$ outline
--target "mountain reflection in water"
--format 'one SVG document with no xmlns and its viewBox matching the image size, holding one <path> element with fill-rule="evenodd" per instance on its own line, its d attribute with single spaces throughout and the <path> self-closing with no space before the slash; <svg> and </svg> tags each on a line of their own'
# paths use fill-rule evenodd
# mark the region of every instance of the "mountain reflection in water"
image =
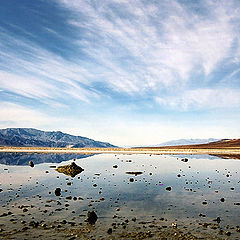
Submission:
<svg viewBox="0 0 240 240">
<path fill-rule="evenodd" d="M 21 165 L 19 166 L 28 165 L 29 161 L 33 161 L 36 166 L 36 164 L 47 163 L 61 163 L 61 162 L 70 160 L 75 158 L 78 159 L 86 158 L 94 155 L 96 154 L 47 154 L 31 153 L 33 154 L 25 153 L 0 153 L 0 164 L 9 165 Z"/>
</svg>

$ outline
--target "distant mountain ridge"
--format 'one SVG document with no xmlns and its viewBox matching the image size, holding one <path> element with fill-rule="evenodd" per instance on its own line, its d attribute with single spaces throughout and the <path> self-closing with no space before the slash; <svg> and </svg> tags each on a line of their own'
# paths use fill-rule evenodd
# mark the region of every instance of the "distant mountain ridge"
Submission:
<svg viewBox="0 0 240 240">
<path fill-rule="evenodd" d="M 63 133 L 60 131 L 43 131 L 32 128 L 8 128 L 6 129 L 0 129 L 0 146 L 4 146 L 27 147 L 65 147 L 78 148 L 87 147 L 91 148 L 92 147 L 97 147 L 106 148 L 117 147 L 109 143 L 97 141 L 84 137 L 78 136 L 74 136 L 69 134 Z"/>
<path fill-rule="evenodd" d="M 223 139 L 218 141 L 206 143 L 200 144 L 180 145 L 170 146 L 149 147 L 144 147 L 146 148 L 159 149 L 196 149 L 211 149 L 228 148 L 240 148 L 240 139 Z"/>
<path fill-rule="evenodd" d="M 173 140 L 161 143 L 161 144 L 156 145 L 152 145 L 152 147 L 170 146 L 185 145 L 202 144 L 204 144 L 214 142 L 220 141 L 222 139 L 209 138 L 207 139 L 183 139 Z"/>
</svg>

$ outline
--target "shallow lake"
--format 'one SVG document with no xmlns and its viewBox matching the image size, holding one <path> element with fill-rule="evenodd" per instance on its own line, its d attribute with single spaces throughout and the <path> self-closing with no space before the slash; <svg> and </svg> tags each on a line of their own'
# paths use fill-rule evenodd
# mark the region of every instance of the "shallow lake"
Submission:
<svg viewBox="0 0 240 240">
<path fill-rule="evenodd" d="M 233 239 L 240 239 L 240 233 L 237 232 L 240 224 L 240 160 L 232 159 L 223 159 L 215 156 L 201 155 L 151 155 L 143 154 L 139 155 L 117 154 L 80 155 L 56 154 L 23 154 L 1 153 L 0 158 L 0 227 L 6 239 L 6 232 L 16 231 L 32 221 L 47 225 L 57 223 L 61 224 L 71 223 L 73 227 L 76 224 L 84 225 L 88 211 L 93 211 L 99 216 L 95 226 L 100 226 L 104 233 L 113 223 L 122 224 L 130 222 L 137 223 L 142 228 L 147 228 L 154 224 L 162 227 L 177 226 L 200 234 L 205 231 L 220 237 L 219 233 L 229 231 Z M 75 163 L 85 170 L 73 178 L 56 171 L 54 167 L 65 165 L 73 162 L 73 157 Z M 61 196 L 55 196 L 55 188 L 61 188 Z M 31 159 L 36 165 L 32 168 L 27 165 Z"/>
</svg>

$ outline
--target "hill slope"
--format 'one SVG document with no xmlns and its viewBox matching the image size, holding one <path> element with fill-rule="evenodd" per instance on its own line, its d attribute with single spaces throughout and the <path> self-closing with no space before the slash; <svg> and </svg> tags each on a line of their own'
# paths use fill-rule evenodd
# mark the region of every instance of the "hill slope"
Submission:
<svg viewBox="0 0 240 240">
<path fill-rule="evenodd" d="M 207 143 L 219 141 L 221 139 L 209 138 L 207 139 L 183 139 L 173 140 L 166 142 L 160 143 L 162 144 L 152 145 L 152 147 L 172 146 L 183 145 L 203 144 L 206 144 Z M 151 147 L 150 145 L 149 147 Z"/>
<path fill-rule="evenodd" d="M 164 148 L 183 149 L 189 149 L 187 148 L 196 149 L 206 149 L 223 148 L 240 148 L 240 139 L 224 139 L 217 141 L 203 144 L 199 144 L 183 145 L 170 146 L 154 147 L 150 147 L 148 148 L 157 149 Z"/>
<path fill-rule="evenodd" d="M 27 147 L 66 147 L 71 146 L 72 148 L 91 147 L 103 147 L 101 148 L 116 147 L 109 143 L 97 141 L 84 137 L 79 136 L 75 136 L 68 134 L 63 133 L 60 131 L 53 131 L 51 132 L 47 131 L 43 131 L 31 128 L 8 128 L 6 129 L 0 129 L 0 146 L 4 146 Z"/>
</svg>

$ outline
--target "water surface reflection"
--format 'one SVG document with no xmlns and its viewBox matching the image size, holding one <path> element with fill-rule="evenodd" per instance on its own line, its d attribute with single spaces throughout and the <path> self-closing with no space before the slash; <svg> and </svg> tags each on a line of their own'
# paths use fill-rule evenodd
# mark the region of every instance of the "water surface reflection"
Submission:
<svg viewBox="0 0 240 240">
<path fill-rule="evenodd" d="M 118 155 L 102 154 L 83 158 L 76 157 L 75 163 L 83 168 L 83 172 L 73 178 L 56 172 L 54 168 L 49 167 L 53 165 L 50 160 L 31 168 L 27 166 L 12 166 L 0 165 L 1 198 L 0 202 L 1 206 L 0 215 L 11 211 L 15 217 L 9 216 L 1 217 L 3 227 L 11 228 L 18 225 L 20 221 L 29 221 L 33 215 L 38 221 L 49 222 L 64 220 L 83 223 L 88 210 L 94 210 L 100 218 L 96 224 L 109 225 L 114 221 L 123 221 L 135 219 L 138 224 L 144 223 L 161 222 L 165 225 L 171 225 L 174 221 L 180 226 L 190 226 L 195 231 L 202 231 L 202 226 L 198 223 L 207 223 L 218 224 L 217 229 L 233 229 L 232 234 L 237 240 L 239 236 L 235 230 L 239 224 L 240 202 L 240 193 L 239 189 L 240 177 L 239 173 L 240 162 L 233 159 L 223 159 L 213 156 L 200 156 L 149 155 L 132 155 L 122 154 Z M 56 196 L 54 192 L 56 188 L 61 188 L 61 196 Z M 58 166 L 71 163 L 72 159 L 54 165 Z M 26 214 L 21 208 L 22 204 L 27 209 Z M 188 158 L 188 162 L 181 161 L 182 158 Z M 218 216 L 221 221 L 216 223 Z M 45 156 L 50 158 L 50 154 Z"/>
</svg>

